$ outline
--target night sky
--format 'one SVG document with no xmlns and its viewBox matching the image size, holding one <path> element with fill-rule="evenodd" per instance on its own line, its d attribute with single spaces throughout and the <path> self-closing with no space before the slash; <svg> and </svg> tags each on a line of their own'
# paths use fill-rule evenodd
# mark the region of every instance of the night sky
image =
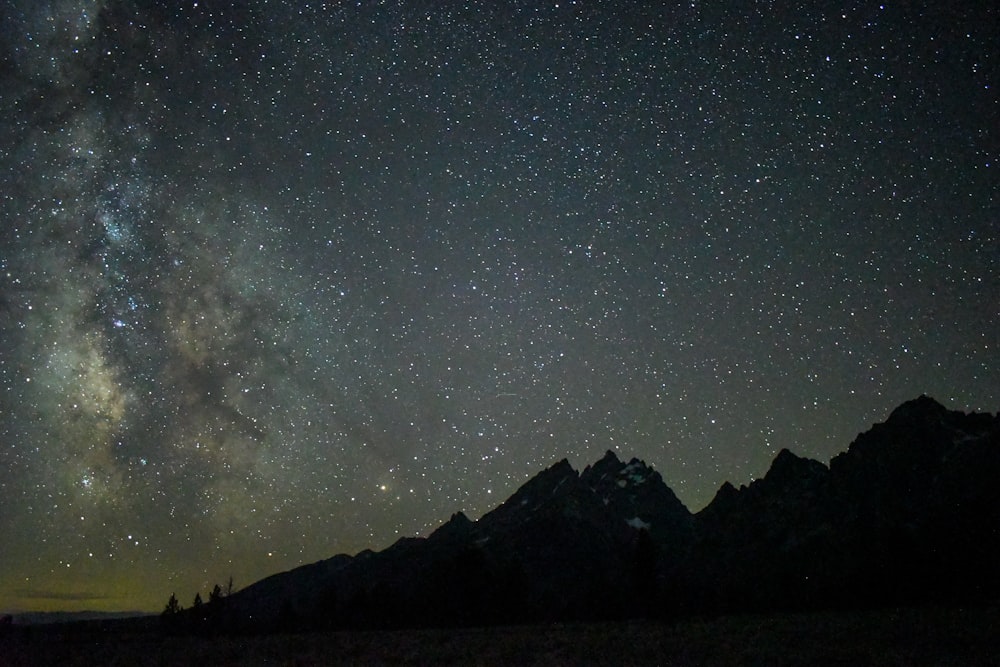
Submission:
<svg viewBox="0 0 1000 667">
<path fill-rule="evenodd" d="M 476 519 L 543 468 L 566 456 L 578 470 L 609 450 L 653 464 L 690 510 L 703 508 L 726 479 L 739 485 L 762 475 L 782 446 L 825 462 L 900 403 L 926 392 L 952 409 L 995 412 L 1000 405 L 1000 83 L 1000 6 L 993 2 L 525 2 L 5 0 L 0 14 L 0 609 L 161 609 L 172 591 L 185 604 L 232 576 L 237 588 L 282 569 L 427 533 L 458 510 Z"/>
</svg>

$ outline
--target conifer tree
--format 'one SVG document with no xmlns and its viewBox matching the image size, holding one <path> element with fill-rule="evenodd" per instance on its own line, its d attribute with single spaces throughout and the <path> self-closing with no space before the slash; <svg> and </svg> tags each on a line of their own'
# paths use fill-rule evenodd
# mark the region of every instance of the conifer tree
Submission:
<svg viewBox="0 0 1000 667">
<path fill-rule="evenodd" d="M 172 593 L 162 613 L 163 616 L 172 616 L 178 614 L 182 609 L 174 593 Z"/>
</svg>

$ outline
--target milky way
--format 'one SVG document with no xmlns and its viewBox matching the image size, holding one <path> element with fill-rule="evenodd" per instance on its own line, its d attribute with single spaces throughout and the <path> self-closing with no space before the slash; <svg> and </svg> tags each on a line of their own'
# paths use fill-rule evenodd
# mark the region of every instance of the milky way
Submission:
<svg viewBox="0 0 1000 667">
<path fill-rule="evenodd" d="M 995 3 L 702 4 L 568 2 L 321 3 L 106 0 L 10 0 L 2 8 L 0 191 L 0 609 L 160 609 L 172 591 L 183 600 L 233 576 L 238 587 L 280 569 L 425 533 L 460 509 L 474 518 L 503 500 L 530 475 L 564 457 L 581 467 L 610 449 L 651 462 L 692 511 L 702 508 L 726 479 L 741 484 L 762 474 L 781 447 L 825 461 L 901 402 L 927 392 L 953 409 L 995 411 L 1000 403 L 1000 286 L 998 20 Z"/>
</svg>

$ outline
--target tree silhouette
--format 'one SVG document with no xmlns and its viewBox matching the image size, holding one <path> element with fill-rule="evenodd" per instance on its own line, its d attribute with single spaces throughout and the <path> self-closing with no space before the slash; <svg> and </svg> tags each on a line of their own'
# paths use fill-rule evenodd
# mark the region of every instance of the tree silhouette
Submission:
<svg viewBox="0 0 1000 667">
<path fill-rule="evenodd" d="M 161 620 L 165 628 L 172 632 L 177 630 L 179 625 L 183 609 L 179 603 L 174 593 L 172 593 L 161 615 Z"/>
<path fill-rule="evenodd" d="M 163 616 L 173 616 L 179 613 L 182 609 L 174 593 L 172 593 L 162 613 Z"/>
</svg>

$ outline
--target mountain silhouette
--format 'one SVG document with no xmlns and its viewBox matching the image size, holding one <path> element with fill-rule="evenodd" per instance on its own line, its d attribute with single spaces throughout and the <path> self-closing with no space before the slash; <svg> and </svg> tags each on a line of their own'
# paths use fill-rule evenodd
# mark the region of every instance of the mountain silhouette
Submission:
<svg viewBox="0 0 1000 667">
<path fill-rule="evenodd" d="M 503 503 L 474 522 L 460 512 L 425 538 L 404 538 L 382 551 L 338 556 L 266 578 L 226 598 L 224 626 L 233 629 L 375 628 L 503 624 L 799 609 L 850 608 L 928 603 L 973 603 L 995 601 L 1000 593 L 1000 576 L 994 563 L 1000 540 L 1000 416 L 952 411 L 923 395 L 896 408 L 886 421 L 859 435 L 829 466 L 782 449 L 763 478 L 738 488 L 726 482 L 707 507 L 691 514 L 655 471 L 637 458 L 624 463 L 612 451 L 579 474 L 563 459 L 529 480 Z"/>
</svg>

